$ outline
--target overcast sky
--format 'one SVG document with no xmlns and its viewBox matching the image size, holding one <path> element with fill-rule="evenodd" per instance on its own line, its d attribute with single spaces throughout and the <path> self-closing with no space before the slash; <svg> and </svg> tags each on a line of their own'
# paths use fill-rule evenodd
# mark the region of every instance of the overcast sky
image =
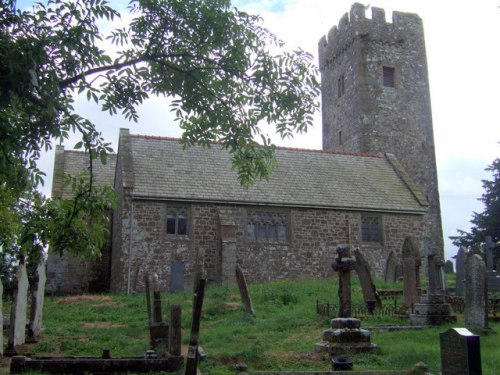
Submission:
<svg viewBox="0 0 500 375">
<path fill-rule="evenodd" d="M 500 86 L 500 0 L 438 0 L 379 0 L 369 5 L 386 9 L 386 20 L 391 21 L 393 10 L 417 13 L 423 18 L 427 52 L 440 194 L 446 258 L 453 256 L 457 250 L 447 238 L 456 234 L 456 228 L 469 230 L 472 211 L 482 212 L 484 206 L 477 200 L 483 192 L 481 179 L 491 179 L 491 175 L 483 170 L 499 155 L 500 141 L 499 107 L 498 102 Z M 314 55 L 317 62 L 317 45 L 320 38 L 349 10 L 353 0 L 239 0 L 232 3 L 240 9 L 263 16 L 266 26 L 285 42 L 289 48 L 301 47 Z M 131 133 L 151 135 L 180 136 L 180 131 L 174 122 L 163 99 L 151 99 L 139 109 L 141 118 L 138 124 L 131 123 L 120 117 L 111 117 L 99 112 L 93 104 L 82 101 L 78 103 L 78 110 L 98 124 L 105 137 L 116 145 L 119 127 L 130 128 Z M 282 144 L 287 146 L 306 148 L 321 148 L 321 121 L 318 113 L 315 129 Z M 40 165 L 48 176 L 44 191 L 49 193 L 51 185 L 54 152 L 52 151 L 42 157 Z M 76 140 L 63 143 L 66 149 L 72 148 Z M 18 0 L 18 6 L 26 5 L 29 1 Z"/>
</svg>

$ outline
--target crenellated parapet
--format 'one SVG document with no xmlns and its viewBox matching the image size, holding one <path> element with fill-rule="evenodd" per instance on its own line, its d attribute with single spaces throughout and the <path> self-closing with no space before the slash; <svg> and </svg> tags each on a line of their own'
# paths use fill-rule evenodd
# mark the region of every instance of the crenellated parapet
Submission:
<svg viewBox="0 0 500 375">
<path fill-rule="evenodd" d="M 319 65 L 321 70 L 330 65 L 335 64 L 338 59 L 352 47 L 356 40 L 367 38 L 371 41 L 375 41 L 386 44 L 420 43 L 423 39 L 423 26 L 421 18 L 417 14 L 401 12 L 393 12 L 392 17 L 392 22 L 387 22 L 384 9 L 373 7 L 371 9 L 371 18 L 366 18 L 366 13 L 367 7 L 359 3 L 353 4 L 349 13 L 345 13 L 341 18 L 338 24 L 334 26 L 329 30 L 328 34 L 322 37 L 319 42 Z"/>
</svg>

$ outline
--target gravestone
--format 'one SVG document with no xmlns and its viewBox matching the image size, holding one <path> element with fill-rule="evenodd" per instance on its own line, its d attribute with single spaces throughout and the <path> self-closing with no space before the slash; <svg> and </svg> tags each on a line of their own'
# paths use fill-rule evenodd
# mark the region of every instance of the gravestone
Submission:
<svg viewBox="0 0 500 375">
<path fill-rule="evenodd" d="M 181 305 L 173 304 L 170 308 L 170 317 L 169 340 L 168 347 L 170 355 L 179 356 L 181 355 L 182 329 L 181 325 L 182 321 L 182 309 Z"/>
<path fill-rule="evenodd" d="M 441 371 L 442 375 L 482 375 L 480 349 L 480 340 L 478 335 L 473 334 L 465 328 L 452 328 L 447 331 L 440 334 L 441 366 Z"/>
<path fill-rule="evenodd" d="M 500 277 L 495 269 L 494 258 L 494 252 L 496 245 L 492 240 L 492 236 L 485 236 L 485 243 L 483 247 L 485 253 L 487 272 L 487 277 L 488 289 L 491 294 L 491 292 L 495 293 L 500 292 Z"/>
<path fill-rule="evenodd" d="M 445 273 L 448 274 L 454 274 L 454 266 L 452 261 L 451 260 L 447 260 L 445 263 L 444 268 Z"/>
<path fill-rule="evenodd" d="M 184 291 L 184 276 L 185 266 L 184 262 L 177 260 L 172 261 L 171 270 L 170 291 L 173 292 L 180 292 Z"/>
<path fill-rule="evenodd" d="M 32 340 L 39 336 L 43 328 L 42 319 L 46 279 L 46 266 L 45 261 L 42 260 L 38 266 L 36 271 L 32 293 L 30 316 L 30 319 L 28 333 L 29 338 Z"/>
<path fill-rule="evenodd" d="M 21 258 L 14 280 L 14 299 L 11 308 L 10 325 L 10 329 L 8 345 L 9 350 L 13 350 L 16 346 L 24 344 L 26 340 L 27 303 L 29 283 L 27 274 L 26 265 L 23 258 Z"/>
<path fill-rule="evenodd" d="M 404 304 L 408 310 L 412 310 L 414 305 L 419 300 L 417 288 L 419 287 L 419 278 L 420 254 L 418 242 L 414 237 L 407 237 L 404 242 L 402 251 L 403 257 L 403 280 L 404 284 L 403 288 Z"/>
<path fill-rule="evenodd" d="M 360 282 L 362 289 L 363 296 L 365 301 L 375 301 L 377 307 L 383 306 L 382 305 L 380 298 L 376 290 L 375 284 L 373 282 L 370 271 L 370 267 L 368 263 L 365 259 L 357 247 L 354 251 L 355 261 L 354 266 Z"/>
<path fill-rule="evenodd" d="M 414 313 L 409 315 L 412 325 L 438 325 L 451 322 L 456 322 L 456 316 L 452 314 L 451 304 L 445 302 L 445 296 L 446 288 L 444 270 L 444 263 L 441 258 L 439 249 L 431 246 L 427 240 L 424 249 L 426 257 L 427 276 L 427 289 L 426 294 L 421 296 L 418 303 L 414 304 Z"/>
<path fill-rule="evenodd" d="M 249 314 L 255 316 L 255 311 L 254 311 L 250 295 L 248 289 L 245 277 L 241 268 L 239 264 L 237 264 L 236 267 L 236 279 L 240 292 L 245 311 Z"/>
<path fill-rule="evenodd" d="M 384 278 L 385 282 L 390 283 L 395 283 L 397 279 L 398 262 L 395 253 L 391 250 L 387 259 L 385 269 L 385 274 Z"/>
<path fill-rule="evenodd" d="M 157 352 L 158 358 L 163 358 L 168 355 L 169 327 L 163 320 L 161 298 L 161 294 L 159 284 L 159 279 L 157 274 L 153 274 L 153 304 L 152 321 L 150 328 L 151 348 Z"/>
<path fill-rule="evenodd" d="M 486 269 L 485 263 L 479 255 L 469 253 L 466 258 L 465 267 L 465 309 L 464 316 L 466 325 L 479 326 L 487 329 L 487 292 Z"/>
<path fill-rule="evenodd" d="M 464 293 L 465 270 L 465 261 L 467 252 L 464 247 L 460 247 L 457 253 L 454 257 L 455 258 L 456 274 L 456 281 L 455 294 L 458 296 L 462 296 Z"/>
</svg>

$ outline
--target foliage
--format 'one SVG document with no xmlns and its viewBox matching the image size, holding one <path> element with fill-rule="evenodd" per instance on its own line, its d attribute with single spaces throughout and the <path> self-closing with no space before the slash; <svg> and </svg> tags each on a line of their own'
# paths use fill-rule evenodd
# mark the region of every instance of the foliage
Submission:
<svg viewBox="0 0 500 375">
<path fill-rule="evenodd" d="M 484 192 L 479 200 L 484 203 L 485 210 L 480 213 L 474 212 L 471 220 L 472 226 L 470 232 L 462 230 L 457 230 L 460 235 L 449 237 L 455 246 L 463 246 L 467 248 L 471 248 L 485 242 L 485 236 L 491 236 L 494 243 L 500 242 L 500 159 L 497 158 L 492 164 L 488 166 L 485 170 L 493 174 L 493 180 L 482 180 Z"/>
<path fill-rule="evenodd" d="M 229 152 L 242 184 L 249 185 L 257 178 L 267 178 L 274 164 L 273 154 L 274 148 L 264 127 L 273 126 L 282 137 L 290 137 L 296 132 L 306 131 L 313 121 L 312 115 L 318 108 L 319 85 L 311 55 L 301 50 L 282 51 L 283 43 L 261 25 L 261 19 L 232 8 L 229 0 L 132 0 L 127 11 L 131 19 L 126 27 L 111 29 L 121 14 L 105 0 L 50 0 L 38 3 L 29 11 L 18 11 L 15 0 L 5 0 L 0 2 L 0 217 L 5 225 L 0 230 L 0 238 L 5 242 L 12 242 L 19 233 L 13 208 L 25 192 L 43 181 L 44 174 L 36 166 L 42 150 L 51 149 L 53 140 L 66 138 L 70 132 L 80 132 L 82 139 L 75 148 L 85 150 L 91 156 L 90 173 L 94 161 L 106 162 L 106 154 L 112 151 L 93 123 L 76 112 L 73 105 L 77 96 L 83 96 L 111 115 L 121 113 L 132 121 L 138 121 L 137 106 L 152 95 L 170 97 L 170 106 L 181 126 L 186 147 L 195 143 L 209 147 L 211 141 L 219 141 Z M 40 213 L 34 227 L 40 229 L 43 219 L 53 220 L 40 236 L 49 241 L 56 251 L 68 250 L 78 253 L 95 250 L 96 238 L 104 231 L 95 223 L 82 223 L 86 210 L 107 209 L 112 201 L 103 202 L 109 193 L 94 193 L 91 176 L 87 187 L 76 187 L 74 202 L 60 200 L 47 202 L 43 207 L 33 206 L 32 214 Z M 88 219 L 97 211 L 86 211 Z"/>
</svg>

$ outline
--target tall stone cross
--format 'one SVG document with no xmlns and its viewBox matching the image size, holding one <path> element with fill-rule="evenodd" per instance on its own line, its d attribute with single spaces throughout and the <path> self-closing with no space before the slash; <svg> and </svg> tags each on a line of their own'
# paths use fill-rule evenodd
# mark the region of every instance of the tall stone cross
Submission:
<svg viewBox="0 0 500 375">
<path fill-rule="evenodd" d="M 487 271 L 491 273 L 494 269 L 493 260 L 493 250 L 495 246 L 495 245 L 492 240 L 492 236 L 486 236 L 485 239 L 485 243 L 483 246 L 484 251 L 485 249 L 486 259 L 486 263 Z"/>
<path fill-rule="evenodd" d="M 351 277 L 350 273 L 354 268 L 355 260 L 351 257 L 349 245 L 339 245 L 336 250 L 337 256 L 331 267 L 339 274 L 339 287 L 338 291 L 339 301 L 339 310 L 338 317 L 343 318 L 351 317 Z"/>
</svg>

